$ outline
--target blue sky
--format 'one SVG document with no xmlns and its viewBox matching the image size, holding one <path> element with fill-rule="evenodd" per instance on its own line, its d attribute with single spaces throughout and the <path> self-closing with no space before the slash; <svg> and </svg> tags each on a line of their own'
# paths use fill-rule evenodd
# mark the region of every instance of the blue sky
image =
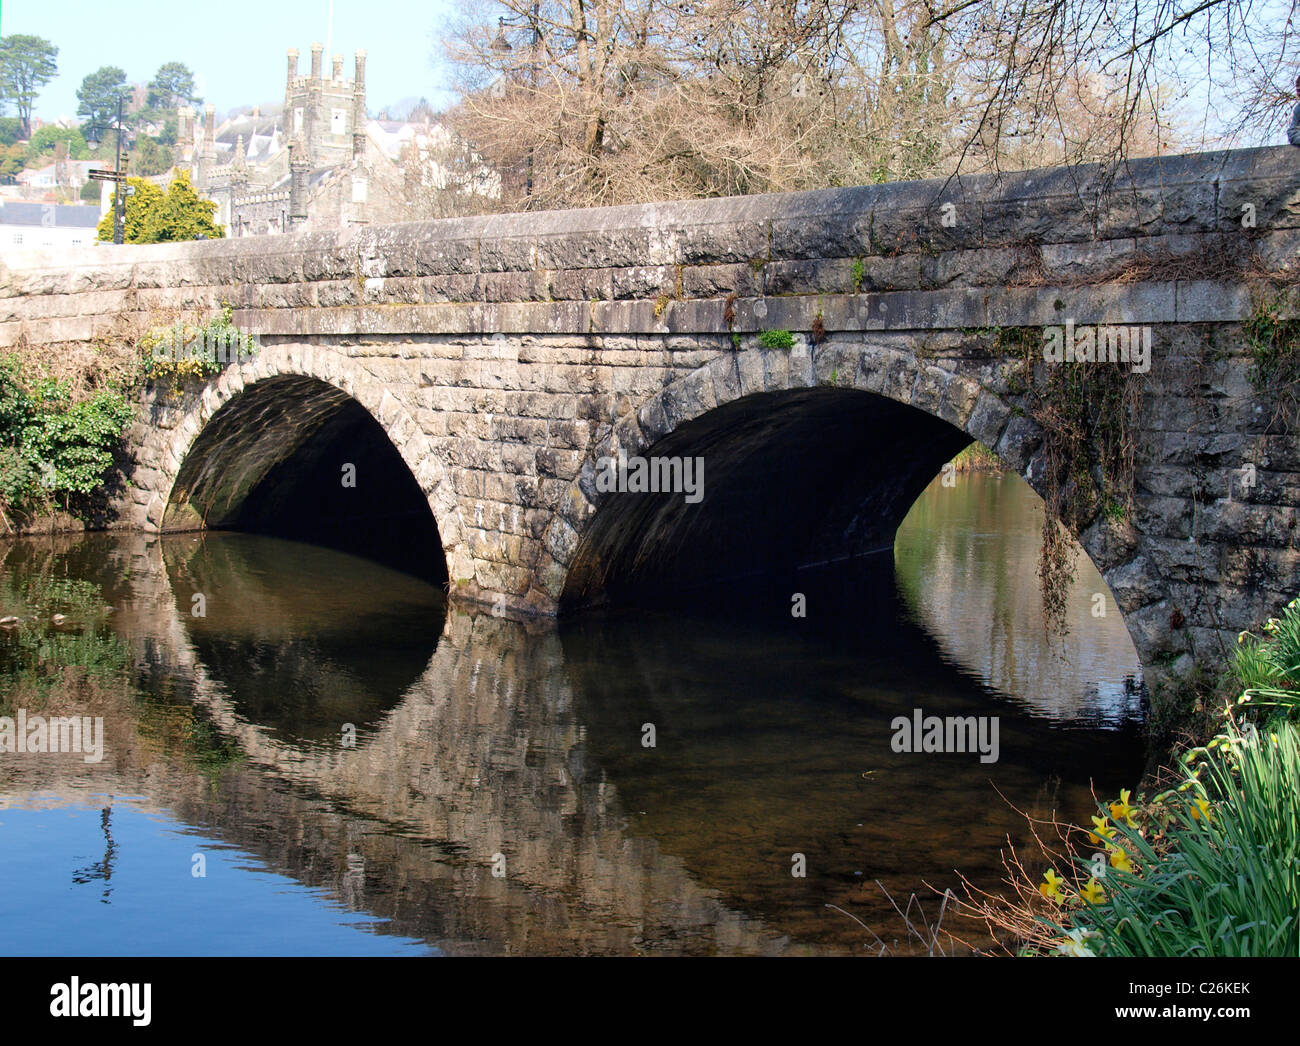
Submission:
<svg viewBox="0 0 1300 1046">
<path fill-rule="evenodd" d="M 169 0 L 132 0 L 110 4 L 80 0 L 0 0 L 0 34 L 22 33 L 42 36 L 59 47 L 59 75 L 38 95 L 33 114 L 46 120 L 76 113 L 76 90 L 85 75 L 105 65 L 121 66 L 131 82 L 147 82 L 162 62 L 181 61 L 197 74 L 204 99 L 220 110 L 283 100 L 286 49 L 296 46 L 304 74 L 309 68 L 311 42 L 326 43 L 331 0 L 220 0 L 216 3 Z M 425 96 L 436 106 L 450 97 L 441 90 L 439 28 L 455 0 L 334 0 L 332 51 L 345 54 L 345 73 L 352 75 L 352 53 L 360 47 L 367 52 L 367 104 L 372 112 L 408 96 Z"/>
</svg>

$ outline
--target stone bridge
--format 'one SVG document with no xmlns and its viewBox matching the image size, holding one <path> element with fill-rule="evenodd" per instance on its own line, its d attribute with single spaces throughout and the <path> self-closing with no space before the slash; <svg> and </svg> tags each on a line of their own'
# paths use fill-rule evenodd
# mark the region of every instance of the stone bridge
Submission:
<svg viewBox="0 0 1300 1046">
<path fill-rule="evenodd" d="M 453 597 L 531 614 L 690 586 L 724 590 L 734 578 L 891 548 L 898 522 L 945 461 L 972 439 L 984 442 L 1043 495 L 1049 455 L 1008 330 L 1030 331 L 1035 354 L 1048 326 L 1125 324 L 1151 328 L 1150 366 L 1132 365 L 1134 504 L 1124 516 L 1100 514 L 1076 535 L 1108 583 L 1145 665 L 1163 670 L 1220 649 L 1300 589 L 1300 443 L 1287 425 L 1284 390 L 1259 387 L 1243 323 L 1256 307 L 1246 272 L 1263 273 L 1289 295 L 1300 245 L 1300 154 L 1285 147 L 1137 160 L 1117 170 L 1081 167 L 745 198 L 479 217 L 322 234 L 113 249 L 102 247 L 12 254 L 0 276 L 0 348 L 24 343 L 75 353 L 233 305 L 235 323 L 261 347 L 196 390 L 149 384 L 142 395 L 114 521 L 152 531 L 204 527 L 360 529 L 400 516 L 400 541 L 424 543 Z M 606 491 L 596 482 L 601 460 L 621 455 L 703 459 L 704 498 Z"/>
</svg>

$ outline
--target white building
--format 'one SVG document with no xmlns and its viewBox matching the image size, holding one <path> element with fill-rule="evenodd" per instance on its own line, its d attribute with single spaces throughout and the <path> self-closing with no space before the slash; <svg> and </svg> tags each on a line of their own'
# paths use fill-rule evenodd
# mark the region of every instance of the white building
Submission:
<svg viewBox="0 0 1300 1046">
<path fill-rule="evenodd" d="M 46 247 L 75 246 L 86 246 L 94 243 L 101 214 L 98 207 L 0 200 L 0 255 L 17 250 Z"/>
</svg>

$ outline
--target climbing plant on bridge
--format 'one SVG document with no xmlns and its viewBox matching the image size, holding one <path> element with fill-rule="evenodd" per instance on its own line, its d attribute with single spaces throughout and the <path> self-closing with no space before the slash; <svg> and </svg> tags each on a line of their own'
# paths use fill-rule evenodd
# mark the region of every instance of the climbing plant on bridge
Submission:
<svg viewBox="0 0 1300 1046">
<path fill-rule="evenodd" d="M 1268 290 L 1258 287 L 1252 292 L 1252 308 L 1242 327 L 1252 359 L 1251 381 L 1256 391 L 1276 404 L 1273 422 L 1280 423 L 1284 430 L 1290 431 L 1300 425 L 1300 318 L 1283 318 L 1288 299 L 1282 288 Z"/>
<path fill-rule="evenodd" d="M 1128 518 L 1134 504 L 1134 468 L 1136 415 L 1141 395 L 1141 378 L 1124 363 L 1045 364 L 1042 357 L 1043 333 L 1041 328 L 1000 328 L 995 337 L 999 350 L 1020 360 L 1019 372 L 1012 380 L 1012 391 L 1022 399 L 1018 410 L 1034 420 L 1042 436 L 1044 522 L 1038 574 L 1048 629 L 1063 635 L 1066 631 L 1067 597 L 1075 575 L 1075 556 L 1069 534 L 1080 535 L 1101 515 L 1116 524 Z"/>
</svg>

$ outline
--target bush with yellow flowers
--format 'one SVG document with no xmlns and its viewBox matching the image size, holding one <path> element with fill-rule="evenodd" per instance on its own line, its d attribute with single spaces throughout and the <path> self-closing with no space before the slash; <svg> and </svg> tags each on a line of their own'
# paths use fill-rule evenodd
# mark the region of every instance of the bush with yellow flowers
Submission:
<svg viewBox="0 0 1300 1046">
<path fill-rule="evenodd" d="M 1300 729 L 1300 600 L 1290 601 L 1282 615 L 1265 623 L 1262 638 L 1243 632 L 1229 672 L 1241 696 L 1224 711 L 1220 732 L 1205 745 L 1182 754 L 1174 787 L 1135 807 L 1129 790 L 1099 808 L 1090 829 L 1050 822 L 1057 840 L 1046 841 L 1033 821 L 1033 837 L 1049 866 L 1039 880 L 1012 850 L 1005 862 L 1011 894 L 996 896 L 966 884 L 965 914 L 981 917 L 1008 949 L 1024 954 L 1184 956 L 1293 956 L 1300 953 Z"/>
</svg>

